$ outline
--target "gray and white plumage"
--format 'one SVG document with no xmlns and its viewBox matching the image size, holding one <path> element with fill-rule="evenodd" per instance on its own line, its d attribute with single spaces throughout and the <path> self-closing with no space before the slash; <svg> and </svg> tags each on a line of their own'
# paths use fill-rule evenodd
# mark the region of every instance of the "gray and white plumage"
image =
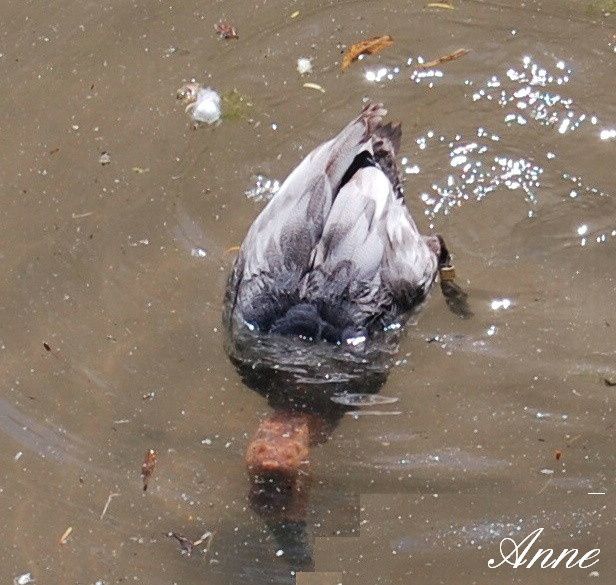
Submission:
<svg viewBox="0 0 616 585">
<path fill-rule="evenodd" d="M 240 327 L 254 332 L 296 336 L 332 342 L 341 342 L 366 337 L 405 316 L 425 299 L 446 253 L 439 237 L 420 235 L 404 201 L 395 157 L 400 143 L 401 127 L 381 123 L 386 111 L 381 104 L 370 104 L 335 137 L 314 149 L 292 172 L 251 226 L 241 247 L 228 283 L 226 298 L 226 318 L 231 328 Z"/>
</svg>

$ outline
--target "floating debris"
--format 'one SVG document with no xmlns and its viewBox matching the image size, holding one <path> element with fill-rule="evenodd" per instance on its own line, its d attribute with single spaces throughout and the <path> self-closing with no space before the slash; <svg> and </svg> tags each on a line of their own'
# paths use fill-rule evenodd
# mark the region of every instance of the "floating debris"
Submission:
<svg viewBox="0 0 616 585">
<path fill-rule="evenodd" d="M 470 51 L 469 49 L 461 48 L 453 52 L 439 57 L 433 60 L 423 63 L 418 63 L 417 67 L 421 69 L 427 69 L 432 68 L 447 62 L 458 59 L 468 54 Z"/>
<path fill-rule="evenodd" d="M 149 480 L 153 473 L 157 462 L 156 452 L 150 448 L 146 453 L 142 467 L 141 476 L 143 480 L 143 491 L 145 492 L 147 489 Z"/>
<path fill-rule="evenodd" d="M 99 163 L 104 166 L 111 163 L 111 157 L 110 155 L 107 151 L 103 151 L 100 156 L 99 159 Z"/>
<path fill-rule="evenodd" d="M 213 26 L 215 30 L 221 39 L 226 39 L 224 40 L 233 39 L 239 39 L 239 36 L 235 27 L 231 23 L 224 21 L 220 21 Z"/>
<path fill-rule="evenodd" d="M 610 387 L 616 387 L 616 380 L 605 377 L 603 379 L 605 386 Z"/>
<path fill-rule="evenodd" d="M 294 19 L 294 17 L 295 19 L 298 15 L 299 17 L 300 11 L 298 10 L 294 12 L 290 15 L 290 18 Z"/>
<path fill-rule="evenodd" d="M 344 393 L 340 394 L 337 394 L 331 397 L 331 401 L 340 404 L 350 406 L 371 406 L 379 404 L 392 404 L 398 402 L 400 398 L 367 393 Z"/>
<path fill-rule="evenodd" d="M 67 541 L 68 537 L 69 537 L 73 530 L 72 526 L 69 526 L 62 535 L 59 540 L 59 544 L 61 545 L 65 545 Z"/>
<path fill-rule="evenodd" d="M 426 7 L 433 8 L 453 10 L 456 8 L 453 5 L 445 3 L 435 2 L 433 3 L 429 3 Z"/>
<path fill-rule="evenodd" d="M 133 166 L 131 170 L 136 173 L 139 174 L 143 174 L 149 172 L 150 169 L 137 166 Z"/>
<path fill-rule="evenodd" d="M 187 556 L 190 556 L 195 548 L 206 542 L 206 545 L 203 550 L 203 554 L 205 554 L 209 551 L 214 534 L 209 531 L 205 532 L 200 538 L 195 541 L 193 541 L 184 536 L 172 531 L 166 533 L 166 537 L 173 538 L 179 542 L 181 549 L 181 553 Z"/>
<path fill-rule="evenodd" d="M 106 514 L 109 507 L 113 498 L 120 496 L 120 494 L 118 493 L 110 493 L 108 497 L 106 502 L 100 515 L 99 520 L 102 520 Z"/>
<path fill-rule="evenodd" d="M 303 84 L 304 89 L 305 88 L 312 89 L 325 93 L 325 89 L 323 87 L 318 84 L 310 82 L 307 82 Z"/>
<path fill-rule="evenodd" d="M 598 13 L 605 15 L 610 15 L 616 13 L 616 0 L 595 0 L 588 6 L 587 11 L 589 14 Z"/>
<path fill-rule="evenodd" d="M 175 46 L 171 46 L 165 51 L 164 58 L 168 58 L 172 56 L 173 55 L 181 56 L 185 56 L 190 54 L 190 51 L 187 49 L 183 49 Z"/>
<path fill-rule="evenodd" d="M 222 97 L 222 117 L 226 120 L 248 119 L 249 112 L 253 105 L 249 98 L 241 93 L 236 89 L 232 89 L 232 90 L 225 92 Z"/>
<path fill-rule="evenodd" d="M 297 65 L 296 67 L 299 74 L 302 75 L 308 74 L 312 72 L 312 63 L 310 58 L 301 57 L 297 59 Z"/>
<path fill-rule="evenodd" d="M 28 585 L 35 582 L 35 579 L 33 578 L 31 573 L 26 573 L 19 576 L 14 579 L 14 585 Z"/>
<path fill-rule="evenodd" d="M 394 40 L 390 35 L 386 35 L 371 38 L 352 45 L 347 50 L 343 57 L 341 64 L 341 69 L 344 71 L 356 60 L 362 55 L 367 54 L 375 54 L 393 45 Z"/>
<path fill-rule="evenodd" d="M 198 246 L 191 249 L 191 256 L 194 257 L 199 258 L 203 258 L 207 257 L 207 251 L 203 248 Z"/>
<path fill-rule="evenodd" d="M 192 120 L 197 124 L 202 123 L 213 124 L 219 121 L 222 115 L 221 106 L 221 97 L 216 91 L 210 88 L 205 88 L 196 82 L 191 82 L 186 84 L 179 89 L 176 97 L 186 105 L 185 111 L 190 113 Z"/>
</svg>

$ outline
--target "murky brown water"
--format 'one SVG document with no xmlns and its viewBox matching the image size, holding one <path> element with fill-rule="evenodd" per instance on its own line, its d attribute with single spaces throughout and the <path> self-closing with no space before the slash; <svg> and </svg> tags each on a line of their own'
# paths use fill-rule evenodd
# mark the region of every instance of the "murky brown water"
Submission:
<svg viewBox="0 0 616 585">
<path fill-rule="evenodd" d="M 614 412 L 616 393 L 603 379 L 616 380 L 616 209 L 614 171 L 616 20 L 580 1 L 456 2 L 456 10 L 425 8 L 426 2 L 90 2 L 62 0 L 46 3 L 5 1 L 0 32 L 2 237 L 0 291 L 0 445 L 1 583 L 30 572 L 37 583 L 253 584 L 294 582 L 294 571 L 315 570 L 323 574 L 298 576 L 297 583 L 436 583 L 611 584 L 616 579 Z M 423 229 L 444 233 L 471 296 L 474 318 L 463 322 L 449 313 L 436 290 L 416 325 L 411 325 L 382 393 L 400 401 L 370 409 L 400 412 L 386 416 L 344 416 L 325 443 L 314 447 L 306 524 L 267 522 L 249 507 L 244 453 L 250 437 L 270 409 L 264 398 L 245 387 L 224 353 L 220 302 L 232 252 L 264 203 L 246 195 L 260 176 L 281 180 L 310 148 L 330 136 L 358 111 L 364 97 L 385 102 L 392 118 L 403 121 L 407 200 Z M 599 564 L 589 569 L 488 569 L 502 538 L 543 527 L 542 547 L 602 548 Z M 254 123 L 226 120 L 220 127 L 192 130 L 174 91 L 192 76 L 224 92 L 234 88 L 252 99 Z M 378 34 L 392 34 L 396 45 L 339 73 L 340 45 Z M 216 532 L 209 554 L 180 555 L 178 543 L 164 536 L 170 529 L 195 539 L 208 530 Z M 428 60 L 462 47 L 473 51 L 432 76 L 414 74 L 418 56 Z M 144 495 L 139 472 L 146 449 L 158 450 L 158 467 Z M 239 41 L 218 41 L 212 27 L 222 16 L 238 26 Z M 313 57 L 314 72 L 302 81 L 295 70 L 297 57 Z M 306 80 L 323 86 L 325 93 L 301 87 Z M 58 541 L 69 525 L 73 530 L 64 546 Z M 98 163 L 102 151 L 110 153 L 111 164 Z M 117 492 L 102 519 L 103 506 Z"/>
</svg>

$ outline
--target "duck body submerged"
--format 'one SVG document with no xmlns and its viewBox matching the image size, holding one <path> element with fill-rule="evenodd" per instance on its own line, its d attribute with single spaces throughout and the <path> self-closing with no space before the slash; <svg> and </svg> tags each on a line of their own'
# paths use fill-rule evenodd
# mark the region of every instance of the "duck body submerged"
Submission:
<svg viewBox="0 0 616 585">
<path fill-rule="evenodd" d="M 257 334 L 268 334 L 355 345 L 403 318 L 424 300 L 448 254 L 439 236 L 421 236 L 404 202 L 396 159 L 401 137 L 401 126 L 381 123 L 385 112 L 381 104 L 370 104 L 335 137 L 314 149 L 292 172 L 252 225 L 240 249 L 228 283 L 225 301 L 225 318 L 231 331 L 239 329 Z"/>
</svg>

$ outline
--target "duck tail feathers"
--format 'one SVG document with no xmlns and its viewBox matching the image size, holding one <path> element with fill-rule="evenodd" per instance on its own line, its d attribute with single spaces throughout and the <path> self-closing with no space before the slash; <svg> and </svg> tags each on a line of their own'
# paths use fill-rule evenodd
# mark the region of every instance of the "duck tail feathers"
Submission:
<svg viewBox="0 0 616 585">
<path fill-rule="evenodd" d="M 388 178 L 393 186 L 396 194 L 402 198 L 402 177 L 396 160 L 396 156 L 400 149 L 402 132 L 400 124 L 388 124 L 381 124 L 374 130 L 373 141 L 373 150 L 375 161 Z"/>
</svg>

